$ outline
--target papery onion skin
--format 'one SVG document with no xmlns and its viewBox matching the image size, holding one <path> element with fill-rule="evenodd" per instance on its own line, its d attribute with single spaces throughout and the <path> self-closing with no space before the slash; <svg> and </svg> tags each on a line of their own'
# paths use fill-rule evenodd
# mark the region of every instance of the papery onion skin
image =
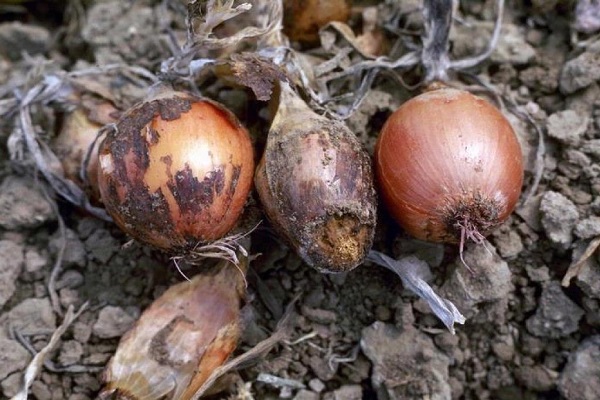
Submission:
<svg viewBox="0 0 600 400">
<path fill-rule="evenodd" d="M 419 239 L 436 242 L 460 243 L 462 226 L 484 235 L 508 218 L 519 198 L 523 181 L 523 160 L 520 145 L 510 124 L 498 109 L 485 100 L 464 91 L 445 87 L 424 93 L 406 102 L 390 116 L 382 130 L 375 149 L 375 169 L 381 196 L 394 219 L 409 233 Z"/>
<path fill-rule="evenodd" d="M 184 282 L 172 286 L 146 309 L 132 328 L 123 336 L 115 353 L 107 365 L 103 379 L 105 384 L 99 399 L 155 400 L 162 399 L 185 400 L 191 398 L 216 368 L 223 364 L 236 347 L 240 334 L 240 304 L 245 295 L 244 274 L 247 266 L 246 259 L 237 267 L 224 260 L 213 269 Z"/>
<path fill-rule="evenodd" d="M 241 213 L 251 188 L 254 168 L 253 150 L 249 134 L 233 114 L 216 102 L 179 92 L 172 92 L 133 107 L 119 121 L 115 130 L 107 135 L 100 148 L 99 187 L 105 207 L 119 227 L 134 238 L 163 250 L 172 252 L 187 251 L 200 243 L 213 241 L 224 236 L 232 229 Z"/>
</svg>

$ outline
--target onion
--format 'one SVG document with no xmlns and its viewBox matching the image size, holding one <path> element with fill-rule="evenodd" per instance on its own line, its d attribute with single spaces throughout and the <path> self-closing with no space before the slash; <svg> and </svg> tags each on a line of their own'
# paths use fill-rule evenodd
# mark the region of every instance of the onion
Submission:
<svg viewBox="0 0 600 400">
<path fill-rule="evenodd" d="M 375 169 L 381 195 L 390 213 L 407 232 L 420 239 L 437 242 L 461 243 L 461 248 L 467 238 L 481 243 L 485 234 L 505 220 L 516 206 L 523 181 L 523 163 L 521 149 L 514 132 L 509 123 L 499 110 L 486 101 L 465 91 L 444 87 L 420 95 L 408 101 L 392 114 L 382 129 L 375 151 Z"/>
<path fill-rule="evenodd" d="M 303 1 L 293 0 L 284 0 L 284 12 L 283 27 L 284 32 L 291 40 L 300 42 L 307 45 L 314 45 L 319 43 L 319 32 L 320 28 L 333 21 L 339 21 L 344 22 L 348 20 L 350 16 L 351 6 L 351 0 L 307 0 Z"/>
<path fill-rule="evenodd" d="M 216 368 L 223 364 L 236 347 L 240 334 L 240 304 L 245 292 L 244 274 L 247 267 L 247 258 L 241 263 L 235 266 L 227 261 L 221 261 L 214 269 L 171 287 L 150 305 L 135 324 L 122 338 L 114 355 L 109 362 L 104 373 L 105 386 L 100 395 L 100 399 L 117 398 L 153 400 L 164 399 L 191 399 Z"/>
<path fill-rule="evenodd" d="M 323 272 L 339 272 L 351 270 L 363 261 L 372 244 L 376 220 L 376 204 L 370 159 L 355 136 L 342 122 L 322 117 L 310 109 L 286 83 L 282 83 L 278 110 L 271 125 L 265 150 L 256 171 L 255 185 L 266 214 L 275 228 L 307 263 Z"/>
<path fill-rule="evenodd" d="M 108 133 L 99 150 L 99 188 L 106 209 L 120 228 L 134 238 L 163 250 L 172 252 L 187 251 L 201 243 L 210 242 L 222 237 L 232 229 L 241 213 L 251 188 L 254 169 L 253 150 L 248 133 L 233 114 L 217 103 L 185 93 L 168 91 L 155 98 L 136 105 L 120 119 L 114 131 Z"/>
<path fill-rule="evenodd" d="M 117 111 L 109 102 L 100 102 L 94 105 L 95 110 L 89 111 L 82 107 L 77 108 L 65 115 L 59 134 L 49 143 L 52 149 L 62 164 L 64 176 L 86 191 L 89 197 L 96 202 L 100 202 L 100 195 L 97 182 L 98 156 L 97 152 L 98 144 L 96 141 L 95 147 L 90 153 L 91 157 L 86 166 L 86 174 L 89 182 L 84 182 L 80 176 L 81 167 L 89 148 L 94 142 L 98 132 L 104 124 L 115 122 L 115 118 L 111 116 Z"/>
</svg>

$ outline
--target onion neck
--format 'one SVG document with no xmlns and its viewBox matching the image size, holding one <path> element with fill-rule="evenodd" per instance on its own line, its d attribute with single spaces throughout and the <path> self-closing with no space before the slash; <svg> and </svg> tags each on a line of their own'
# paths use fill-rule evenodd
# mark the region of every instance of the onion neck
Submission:
<svg viewBox="0 0 600 400">
<path fill-rule="evenodd" d="M 449 34 L 453 16 L 453 0 L 424 0 L 423 5 L 423 15 L 425 27 L 424 34 L 422 38 L 423 43 L 422 60 L 423 65 L 426 71 L 425 82 L 439 81 L 447 81 L 448 77 L 447 72 L 450 65 L 450 61 L 448 56 L 449 42 Z"/>
</svg>

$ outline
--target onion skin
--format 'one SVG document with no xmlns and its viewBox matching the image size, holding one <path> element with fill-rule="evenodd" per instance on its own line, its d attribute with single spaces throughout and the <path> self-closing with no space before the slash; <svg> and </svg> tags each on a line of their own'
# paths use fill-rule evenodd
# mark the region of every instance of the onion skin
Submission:
<svg viewBox="0 0 600 400">
<path fill-rule="evenodd" d="M 146 101 L 133 107 L 119 121 L 114 131 L 109 133 L 101 145 L 99 153 L 99 187 L 105 207 L 119 227 L 134 238 L 163 250 L 171 252 L 188 251 L 200 243 L 210 242 L 222 237 L 232 229 L 241 213 L 251 188 L 254 168 L 253 149 L 248 133 L 235 116 L 218 103 L 179 92 L 168 92 L 153 100 Z"/>
<path fill-rule="evenodd" d="M 111 115 L 116 113 L 116 109 L 108 102 L 101 102 L 95 105 L 95 109 L 89 111 L 82 107 L 76 109 L 65 115 L 59 134 L 52 141 L 50 146 L 61 162 L 65 178 L 69 179 L 86 191 L 88 196 L 96 203 L 100 202 L 100 196 L 97 179 L 98 171 L 98 142 L 96 142 L 95 147 L 92 151 L 90 159 L 86 167 L 86 172 L 89 186 L 84 183 L 80 176 L 81 167 L 89 148 L 96 138 L 98 132 L 104 124 L 117 122 Z"/>
<path fill-rule="evenodd" d="M 350 16 L 351 4 L 351 0 L 283 0 L 284 10 L 283 28 L 284 32 L 291 40 L 300 42 L 307 45 L 315 45 L 319 43 L 319 30 L 328 23 L 334 21 L 347 22 Z"/>
<path fill-rule="evenodd" d="M 356 138 L 343 123 L 325 118 L 314 113 L 286 84 L 282 84 L 280 104 L 269 133 L 267 144 L 255 176 L 255 185 L 265 212 L 274 227 L 307 263 L 322 272 L 334 273 L 348 271 L 359 265 L 364 259 L 372 244 L 376 220 L 376 203 L 370 159 Z"/>
<path fill-rule="evenodd" d="M 406 102 L 390 116 L 382 130 L 375 149 L 375 169 L 381 195 L 391 215 L 407 232 L 419 239 L 436 242 L 459 243 L 464 239 L 464 228 L 484 235 L 507 219 L 515 207 L 519 197 L 523 180 L 523 163 L 521 149 L 512 127 L 499 110 L 486 101 L 465 91 L 445 87 L 424 93 Z"/>
<path fill-rule="evenodd" d="M 99 397 L 103 399 L 111 398 L 133 400 L 190 399 L 217 367 L 221 366 L 235 349 L 240 335 L 240 304 L 245 295 L 244 275 L 247 265 L 247 259 L 237 267 L 224 260 L 213 269 L 195 277 L 191 280 L 174 285 L 153 302 L 144 312 L 133 327 L 122 338 L 115 353 L 106 367 L 103 378 L 105 385 Z"/>
</svg>

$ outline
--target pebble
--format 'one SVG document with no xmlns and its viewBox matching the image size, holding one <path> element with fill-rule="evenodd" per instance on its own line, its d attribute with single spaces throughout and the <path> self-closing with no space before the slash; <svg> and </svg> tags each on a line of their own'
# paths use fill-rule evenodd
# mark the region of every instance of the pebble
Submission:
<svg viewBox="0 0 600 400">
<path fill-rule="evenodd" d="M 560 285 L 557 281 L 552 281 L 545 286 L 542 293 L 536 313 L 526 321 L 526 325 L 527 329 L 530 333 L 539 337 L 554 338 L 558 338 L 566 336 L 578 330 L 579 320 L 583 317 L 584 311 L 576 304 L 565 295 Z"/>
<path fill-rule="evenodd" d="M 588 117 L 573 110 L 563 110 L 549 116 L 547 122 L 547 128 L 548 136 L 555 139 L 561 143 L 569 145 L 575 145 L 579 144 L 588 127 L 589 119 Z"/>
<path fill-rule="evenodd" d="M 573 230 L 579 218 L 579 214 L 575 204 L 558 192 L 548 191 L 544 193 L 540 204 L 541 222 L 546 234 L 551 241 L 565 251 L 570 246 L 573 240 Z"/>
<path fill-rule="evenodd" d="M 468 318 L 476 313 L 476 304 L 487 303 L 505 299 L 512 290 L 511 273 L 507 263 L 497 254 L 495 249 L 489 242 L 484 245 L 471 245 L 467 247 L 463 255 L 466 263 L 477 272 L 472 274 L 460 261 L 448 279 L 441 288 L 442 295 L 454 303 L 463 314 Z"/>
<path fill-rule="evenodd" d="M 129 314 L 121 307 L 107 306 L 100 311 L 97 319 L 92 328 L 93 334 L 98 337 L 104 339 L 120 337 L 132 327 L 135 321 L 135 318 Z"/>
<path fill-rule="evenodd" d="M 570 94 L 576 91 L 589 86 L 600 79 L 600 50 L 599 46 L 590 46 L 589 49 L 578 56 L 570 60 L 565 63 L 561 72 L 559 83 L 560 89 L 564 94 Z"/>
<path fill-rule="evenodd" d="M 561 373 L 558 383 L 558 388 L 561 394 L 568 400 L 595 400 L 599 398 L 600 390 L 600 349 L 600 335 L 595 335 L 583 341 L 576 350 L 569 355 L 568 361 Z"/>
<path fill-rule="evenodd" d="M 600 257 L 595 258 L 592 256 L 582 261 L 582 266 L 574 281 L 582 290 L 585 294 L 593 298 L 600 299 Z M 588 240 L 576 243 L 573 250 L 572 257 L 572 263 L 579 262 L 581 259 L 588 246 Z"/>
<path fill-rule="evenodd" d="M 23 245 L 7 240 L 0 240 L 0 308 L 4 306 L 14 293 L 16 289 L 16 282 L 23 268 L 25 259 L 24 254 L 24 249 Z"/>
<path fill-rule="evenodd" d="M 18 371 L 22 371 L 28 364 L 31 358 L 30 353 L 16 341 L 8 338 L 0 338 L 0 380 L 4 379 L 11 374 Z"/>
<path fill-rule="evenodd" d="M 4 180 L 0 186 L 0 227 L 9 230 L 14 230 L 31 229 L 39 227 L 47 222 L 54 221 L 56 217 L 52 206 L 39 188 L 39 184 L 30 179 L 13 176 L 9 176 Z"/>
<path fill-rule="evenodd" d="M 451 388 L 448 383 L 449 373 L 449 358 L 436 348 L 430 337 L 419 331 L 411 325 L 405 325 L 402 330 L 393 325 L 378 321 L 363 329 L 360 344 L 363 352 L 370 360 L 373 365 L 371 379 L 378 398 L 385 398 L 391 400 L 398 400 L 423 399 L 422 394 L 427 393 L 431 399 L 451 400 Z M 414 390 L 414 377 L 419 377 L 419 395 Z"/>
<path fill-rule="evenodd" d="M 308 387 L 313 391 L 317 393 L 321 393 L 326 387 L 324 383 L 321 380 L 314 378 L 308 382 Z"/>
</svg>

